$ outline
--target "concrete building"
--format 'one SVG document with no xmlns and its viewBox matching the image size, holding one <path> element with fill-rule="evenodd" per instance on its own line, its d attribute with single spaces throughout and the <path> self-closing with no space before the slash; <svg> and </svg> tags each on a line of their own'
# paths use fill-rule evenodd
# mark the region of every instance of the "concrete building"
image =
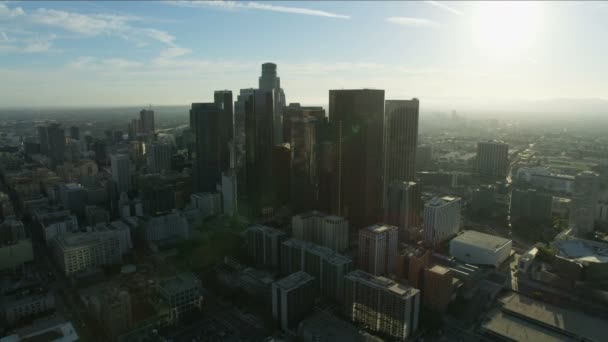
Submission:
<svg viewBox="0 0 608 342">
<path fill-rule="evenodd" d="M 300 271 L 306 272 L 315 278 L 315 284 L 321 294 L 322 295 L 337 302 L 341 302 L 344 294 L 344 276 L 352 270 L 352 260 L 345 256 L 336 253 L 329 248 L 320 246 L 313 243 L 295 239 L 291 239 L 282 243 L 281 248 L 281 274 L 285 275 Z"/>
<path fill-rule="evenodd" d="M 518 182 L 523 182 L 540 189 L 567 194 L 572 194 L 574 187 L 574 177 L 569 175 L 554 174 L 549 167 L 522 167 L 517 170 L 516 178 Z"/>
<path fill-rule="evenodd" d="M 129 156 L 125 154 L 112 154 L 110 157 L 112 175 L 112 179 L 115 185 L 118 192 L 126 192 L 130 189 L 131 185 L 130 163 Z"/>
<path fill-rule="evenodd" d="M 93 299 L 94 305 L 98 310 L 95 313 L 98 319 L 101 323 L 106 333 L 111 339 L 115 339 L 120 335 L 127 332 L 132 328 L 133 322 L 133 316 L 131 302 L 131 297 L 129 293 L 126 289 L 112 288 L 105 289 Z"/>
<path fill-rule="evenodd" d="M 261 225 L 254 225 L 246 229 L 246 236 L 248 253 L 254 259 L 256 264 L 261 266 L 278 269 L 280 267 L 281 259 L 280 255 L 282 242 L 288 237 L 284 232 L 273 228 Z"/>
<path fill-rule="evenodd" d="M 272 314 L 279 327 L 284 331 L 295 331 L 299 323 L 305 318 L 312 313 L 316 301 L 317 293 L 313 277 L 305 272 L 299 271 L 288 276 L 272 284 Z"/>
<path fill-rule="evenodd" d="M 397 258 L 398 238 L 398 228 L 394 226 L 380 224 L 376 224 L 359 230 L 359 267 L 365 271 L 375 275 L 392 275 L 395 271 L 395 263 Z"/>
<path fill-rule="evenodd" d="M 222 173 L 221 193 L 222 203 L 222 210 L 223 214 L 230 216 L 238 215 L 238 203 L 237 178 L 236 173 L 233 168 Z"/>
<path fill-rule="evenodd" d="M 424 229 L 425 241 L 431 244 L 436 244 L 446 240 L 455 235 L 460 231 L 461 223 L 461 198 L 453 196 L 443 196 L 434 198 L 426 203 L 424 207 Z"/>
<path fill-rule="evenodd" d="M 22 288 L 6 293 L 0 302 L 1 312 L 0 310 L 0 315 L 6 322 L 9 326 L 13 326 L 19 323 L 23 319 L 31 318 L 41 314 L 47 313 L 55 309 L 55 298 L 52 292 L 49 292 L 48 289 L 30 288 Z"/>
<path fill-rule="evenodd" d="M 72 342 L 79 341 L 80 339 L 75 328 L 71 322 L 61 317 L 47 317 L 33 321 L 30 325 L 18 329 L 10 335 L 0 338 L 0 342 L 25 342 L 38 341 L 61 342 Z"/>
<path fill-rule="evenodd" d="M 142 109 L 140 112 L 140 117 L 139 122 L 141 127 L 140 128 L 140 132 L 146 134 L 150 134 L 155 132 L 155 126 L 154 111 L 150 109 Z"/>
<path fill-rule="evenodd" d="M 15 241 L 0 243 L 0 271 L 13 270 L 22 266 L 26 263 L 30 262 L 34 260 L 34 255 L 32 245 L 32 241 L 29 239 L 21 239 Z"/>
<path fill-rule="evenodd" d="M 383 334 L 397 340 L 404 340 L 417 331 L 420 306 L 420 290 L 403 285 L 384 277 L 377 277 L 357 269 L 346 276 L 346 291 L 344 313 L 354 322 L 365 326 L 369 329 Z"/>
<path fill-rule="evenodd" d="M 333 215 L 326 215 L 318 211 L 312 211 L 310 212 L 292 216 L 292 236 L 297 239 L 313 242 L 331 249 L 338 252 L 344 252 L 348 247 L 349 237 L 349 225 L 347 219 Z"/>
<path fill-rule="evenodd" d="M 383 340 L 377 337 L 373 336 L 358 328 L 352 324 L 329 313 L 321 311 L 302 321 L 298 327 L 298 337 L 304 342 L 325 342 L 340 341 L 363 342 L 382 342 Z"/>
<path fill-rule="evenodd" d="M 498 300 L 501 307 L 491 311 L 483 320 L 481 326 L 481 332 L 489 339 L 495 341 L 517 341 L 526 342 L 549 341 L 581 341 L 598 342 L 606 340 L 605 334 L 608 321 L 597 316 L 593 316 L 570 308 L 561 307 L 515 293 L 511 293 Z"/>
<path fill-rule="evenodd" d="M 433 312 L 439 314 L 443 314 L 447 311 L 448 305 L 455 297 L 455 287 L 457 280 L 453 277 L 451 269 L 439 265 L 435 265 L 427 269 L 424 272 L 423 304 Z"/>
<path fill-rule="evenodd" d="M 146 159 L 148 171 L 152 173 L 159 173 L 163 171 L 167 171 L 171 170 L 171 158 L 173 153 L 171 145 L 166 143 L 155 143 L 146 145 Z"/>
<path fill-rule="evenodd" d="M 415 167 L 418 131 L 419 105 L 419 100 L 415 98 L 411 100 L 387 100 L 385 103 L 385 125 L 384 129 L 385 147 L 385 173 L 384 180 L 387 185 L 394 181 L 415 181 L 416 171 Z"/>
<path fill-rule="evenodd" d="M 177 323 L 183 316 L 197 310 L 202 310 L 203 298 L 201 291 L 201 282 L 193 273 L 181 273 L 176 276 L 158 281 L 157 286 L 157 290 L 160 297 L 171 309 L 170 321 Z"/>
<path fill-rule="evenodd" d="M 16 220 L 11 218 L 3 221 L 0 225 L 0 244 L 3 244 L 7 242 L 17 241 L 22 240 L 27 238 L 25 228 L 22 221 Z"/>
<path fill-rule="evenodd" d="M 487 265 L 497 267 L 501 265 L 504 261 L 510 257 L 512 241 L 504 238 L 475 231 L 470 230 L 462 233 L 450 241 L 450 254 L 457 259 L 468 264 L 481 265 Z"/>
<path fill-rule="evenodd" d="M 481 176 L 495 178 L 504 178 L 508 175 L 509 167 L 509 159 L 508 152 L 509 146 L 503 142 L 495 141 L 490 141 L 486 142 L 479 142 L 477 145 L 477 170 Z"/>
<path fill-rule="evenodd" d="M 329 90 L 329 122 L 337 128 L 337 175 L 335 179 L 337 195 L 337 201 L 334 205 L 336 209 L 334 214 L 347 218 L 351 224 L 360 227 L 378 222 L 382 214 L 382 208 L 384 185 L 384 90 L 359 89 L 355 90 Z"/>
<path fill-rule="evenodd" d="M 209 192 L 207 193 L 195 193 L 191 195 L 191 203 L 196 209 L 200 210 L 204 218 L 205 217 L 215 216 L 222 213 L 222 201 L 221 194 L 216 192 Z"/>
<path fill-rule="evenodd" d="M 584 236 L 594 231 L 594 221 L 596 214 L 596 208 L 598 203 L 599 183 L 599 177 L 595 172 L 585 171 L 576 175 L 574 182 L 574 188 L 571 205 L 570 216 L 570 224 L 576 231 L 578 235 Z"/>
<path fill-rule="evenodd" d="M 69 210 L 59 210 L 57 211 L 45 212 L 41 211 L 35 216 L 41 227 L 43 237 L 47 242 L 56 237 L 72 232 L 79 232 L 79 226 L 76 216 L 71 214 Z"/>
<path fill-rule="evenodd" d="M 384 214 L 384 222 L 391 225 L 399 227 L 399 233 L 401 241 L 405 239 L 410 228 L 417 227 L 421 224 L 421 215 L 423 208 L 423 203 L 421 199 L 420 188 L 418 184 L 414 182 L 409 182 L 396 180 L 391 182 L 387 187 L 384 205 L 385 205 Z"/>
<path fill-rule="evenodd" d="M 86 189 L 79 184 L 73 183 L 63 184 L 59 187 L 59 192 L 62 206 L 66 209 L 70 210 L 80 216 L 84 216 L 85 212 L 85 208 L 87 204 L 87 193 Z"/>
<path fill-rule="evenodd" d="M 120 263 L 122 261 L 120 247 L 120 243 L 117 237 L 101 233 L 85 233 L 81 234 L 66 234 L 56 238 L 51 241 L 51 250 L 56 261 L 63 273 L 68 276 L 78 272 L 101 266 Z"/>
<path fill-rule="evenodd" d="M 143 239 L 146 241 L 158 241 L 170 239 L 178 239 L 182 240 L 189 239 L 191 235 L 190 232 L 190 227 L 186 218 L 182 213 L 176 212 L 172 212 L 167 214 L 151 217 L 146 217 L 143 227 Z"/>
<path fill-rule="evenodd" d="M 133 247 L 131 236 L 131 231 L 128 225 L 121 221 L 114 221 L 110 223 L 103 223 L 94 225 L 93 231 L 117 238 L 119 243 L 119 248 L 121 255 L 124 255 L 130 253 Z"/>
<path fill-rule="evenodd" d="M 551 195 L 532 189 L 523 190 L 521 189 L 513 189 L 511 197 L 510 210 L 511 221 L 518 221 L 520 220 L 537 223 L 551 223 L 552 211 L 553 198 Z"/>
</svg>

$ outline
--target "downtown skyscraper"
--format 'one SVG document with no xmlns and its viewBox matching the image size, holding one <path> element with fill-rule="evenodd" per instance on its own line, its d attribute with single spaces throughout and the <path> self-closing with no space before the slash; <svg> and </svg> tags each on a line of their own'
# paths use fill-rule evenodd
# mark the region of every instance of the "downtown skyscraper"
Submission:
<svg viewBox="0 0 608 342">
<path fill-rule="evenodd" d="M 231 122 L 225 116 L 232 116 L 232 106 L 226 106 L 222 98 L 218 103 L 193 103 L 190 112 L 190 125 L 195 137 L 195 146 L 196 160 L 194 166 L 194 186 L 196 191 L 201 192 L 212 192 L 216 190 L 217 184 L 221 183 L 221 177 L 224 167 L 229 167 L 229 154 L 228 147 L 223 145 L 226 143 L 226 132 L 231 131 L 231 127 L 223 127 Z"/>
<path fill-rule="evenodd" d="M 335 177 L 337 196 L 337 203 L 334 204 L 335 214 L 345 217 L 356 227 L 360 227 L 377 222 L 382 218 L 383 186 L 383 178 L 384 110 L 384 90 L 358 89 L 354 90 L 329 90 L 329 121 L 336 127 L 337 163 L 337 177 Z"/>
<path fill-rule="evenodd" d="M 273 125 L 274 143 L 279 145 L 283 140 L 283 136 L 282 117 L 283 109 L 286 105 L 286 101 L 284 92 L 280 84 L 280 79 L 277 75 L 277 65 L 273 63 L 264 63 L 262 66 L 262 74 L 259 78 L 259 90 L 265 92 L 269 92 L 273 93 L 273 100 L 274 104 L 273 115 Z"/>
<path fill-rule="evenodd" d="M 419 100 L 415 98 L 411 100 L 387 100 L 385 108 L 385 181 L 386 185 L 395 180 L 404 181 L 415 181 L 415 166 L 418 130 L 419 114 Z"/>
</svg>

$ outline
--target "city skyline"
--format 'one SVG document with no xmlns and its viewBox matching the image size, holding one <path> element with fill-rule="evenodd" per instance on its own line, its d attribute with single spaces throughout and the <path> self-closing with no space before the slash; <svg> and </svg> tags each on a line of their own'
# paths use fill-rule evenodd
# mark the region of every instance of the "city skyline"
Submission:
<svg viewBox="0 0 608 342">
<path fill-rule="evenodd" d="M 173 105 L 204 101 L 212 90 L 254 87 L 260 64 L 269 61 L 277 64 L 288 101 L 327 106 L 329 89 L 377 88 L 386 90 L 386 99 L 419 97 L 423 100 L 421 110 L 486 108 L 496 105 L 526 103 L 556 99 L 578 99 L 593 108 L 606 108 L 606 102 L 600 100 L 608 91 L 604 81 L 608 72 L 602 62 L 608 50 L 603 44 L 594 44 L 592 38 L 607 29 L 602 20 L 608 8 L 604 3 L 587 2 L 533 3 L 401 2 L 377 3 L 361 2 L 346 4 L 339 2 L 113 2 L 109 3 L 71 2 L 0 2 L 0 56 L 5 62 L 0 71 L 1 78 L 15 80 L 0 86 L 0 107 L 130 105 Z M 272 43 L 260 44 L 265 39 Z"/>
</svg>

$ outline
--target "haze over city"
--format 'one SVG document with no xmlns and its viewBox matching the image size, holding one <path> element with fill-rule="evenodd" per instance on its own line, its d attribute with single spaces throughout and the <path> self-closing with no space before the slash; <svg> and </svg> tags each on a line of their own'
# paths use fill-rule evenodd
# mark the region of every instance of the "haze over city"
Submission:
<svg viewBox="0 0 608 342">
<path fill-rule="evenodd" d="M 607 2 L 305 1 L 1 1 L 0 14 L 0 342 L 238 342 L 394 342 L 605 342 L 608 335 L 608 87 Z"/>
<path fill-rule="evenodd" d="M 606 109 L 608 46 L 601 41 L 608 31 L 605 19 L 608 9 L 604 2 L 522 2 L 498 3 L 421 1 L 417 2 L 289 2 L 179 1 L 128 2 L 50 2 L 11 1 L 0 3 L 0 78 L 13 81 L 0 84 L 0 105 L 5 107 L 158 105 L 177 105 L 200 100 L 202 95 L 216 89 L 235 89 L 253 86 L 258 64 L 270 60 L 280 65 L 284 87 L 292 90 L 290 100 L 327 106 L 327 89 L 367 87 L 385 89 L 389 98 L 418 96 L 425 99 L 422 109 L 475 110 L 496 107 L 526 111 L 550 111 L 581 107 L 596 112 Z"/>
</svg>

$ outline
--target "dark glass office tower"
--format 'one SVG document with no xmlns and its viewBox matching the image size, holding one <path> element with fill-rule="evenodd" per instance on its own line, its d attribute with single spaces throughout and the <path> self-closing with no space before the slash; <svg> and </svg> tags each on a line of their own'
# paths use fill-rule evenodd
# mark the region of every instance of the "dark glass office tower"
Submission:
<svg viewBox="0 0 608 342">
<path fill-rule="evenodd" d="M 387 187 L 393 180 L 404 181 L 415 181 L 415 168 L 418 128 L 419 114 L 419 102 L 417 98 L 410 100 L 387 100 L 385 110 L 385 180 Z"/>
<path fill-rule="evenodd" d="M 360 89 L 356 90 L 329 90 L 329 119 L 337 128 L 337 167 L 336 188 L 338 193 L 336 214 L 347 218 L 355 228 L 360 228 L 366 225 L 381 221 L 382 215 L 383 189 L 383 164 L 384 102 L 384 90 Z"/>
<path fill-rule="evenodd" d="M 193 175 L 194 187 L 197 192 L 211 192 L 216 190 L 216 184 L 221 181 L 221 166 L 219 136 L 219 125 L 223 110 L 218 107 L 215 103 L 193 103 L 190 112 L 190 126 L 195 137 L 195 147 L 196 159 L 194 163 Z"/>
<path fill-rule="evenodd" d="M 48 149 L 49 156 L 52 162 L 53 167 L 63 164 L 64 160 L 65 148 L 65 133 L 64 128 L 59 124 L 55 123 L 51 124 L 46 128 L 48 141 Z"/>
<path fill-rule="evenodd" d="M 274 126 L 273 123 L 274 103 L 273 92 L 255 90 L 247 98 L 243 98 L 245 108 L 245 140 L 247 191 L 247 198 L 254 215 L 258 215 L 265 209 L 272 208 L 275 203 L 275 180 L 273 174 L 274 165 L 273 161 L 275 144 L 273 130 Z"/>
<path fill-rule="evenodd" d="M 218 108 L 220 108 L 223 112 L 219 120 L 220 126 L 219 136 L 220 142 L 220 156 L 221 160 L 220 163 L 221 171 L 225 171 L 231 168 L 230 161 L 230 147 L 232 143 L 234 132 L 234 112 L 232 91 L 228 90 L 219 90 L 214 92 L 214 102 Z"/>
</svg>

